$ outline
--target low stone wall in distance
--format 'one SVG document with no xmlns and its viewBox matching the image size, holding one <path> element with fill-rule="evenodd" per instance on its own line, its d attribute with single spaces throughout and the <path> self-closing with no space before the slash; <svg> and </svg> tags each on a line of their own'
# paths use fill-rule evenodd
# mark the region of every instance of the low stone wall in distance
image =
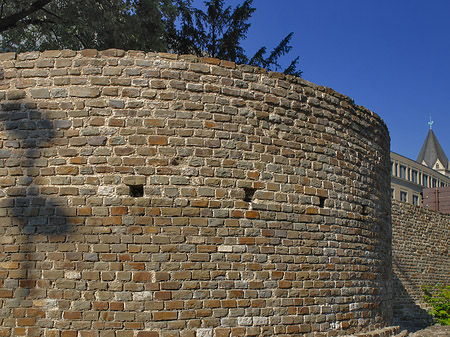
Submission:
<svg viewBox="0 0 450 337">
<path fill-rule="evenodd" d="M 200 337 L 223 336 L 336 336 L 382 329 L 383 336 L 391 335 L 392 310 L 390 205 L 389 190 L 389 134 L 383 121 L 375 114 L 354 104 L 351 99 L 328 89 L 291 76 L 215 59 L 116 50 L 75 52 L 66 50 L 1 55 L 0 119 L 0 334 L 33 336 Z"/>
<path fill-rule="evenodd" d="M 396 322 L 411 322 L 419 325 L 428 323 L 430 319 L 427 313 L 428 307 L 424 301 L 422 287 L 437 284 L 450 285 L 450 215 L 430 210 L 424 208 L 392 200 L 393 259 L 394 301 L 394 315 Z"/>
</svg>

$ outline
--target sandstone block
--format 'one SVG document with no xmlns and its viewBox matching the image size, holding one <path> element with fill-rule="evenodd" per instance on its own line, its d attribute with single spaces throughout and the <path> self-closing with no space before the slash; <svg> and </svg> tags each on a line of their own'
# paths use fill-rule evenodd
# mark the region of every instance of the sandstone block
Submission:
<svg viewBox="0 0 450 337">
<path fill-rule="evenodd" d="M 101 146 L 105 145 L 107 141 L 107 137 L 105 136 L 92 136 L 87 138 L 88 140 L 88 144 L 92 146 Z"/>
<path fill-rule="evenodd" d="M 95 98 L 100 96 L 100 91 L 98 88 L 88 87 L 70 87 L 69 92 L 70 96 L 74 97 L 87 98 Z"/>
<path fill-rule="evenodd" d="M 38 99 L 41 98 L 50 98 L 50 92 L 49 90 L 45 88 L 40 88 L 42 89 L 33 89 L 31 90 L 31 94 L 32 98 Z"/>
<path fill-rule="evenodd" d="M 8 90 L 6 93 L 6 98 L 9 100 L 17 100 L 22 99 L 26 97 L 26 93 L 25 90 L 15 89 L 11 89 L 13 90 Z"/>
</svg>

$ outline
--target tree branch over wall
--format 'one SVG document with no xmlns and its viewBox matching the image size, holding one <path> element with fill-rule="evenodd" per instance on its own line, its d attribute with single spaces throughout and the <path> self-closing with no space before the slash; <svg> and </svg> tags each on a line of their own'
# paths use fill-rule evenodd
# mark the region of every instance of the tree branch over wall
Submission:
<svg viewBox="0 0 450 337">
<path fill-rule="evenodd" d="M 21 20 L 25 18 L 31 14 L 42 9 L 45 6 L 53 0 L 38 0 L 26 8 L 19 12 L 0 19 L 0 32 L 2 32 L 16 26 L 19 22 Z"/>
</svg>

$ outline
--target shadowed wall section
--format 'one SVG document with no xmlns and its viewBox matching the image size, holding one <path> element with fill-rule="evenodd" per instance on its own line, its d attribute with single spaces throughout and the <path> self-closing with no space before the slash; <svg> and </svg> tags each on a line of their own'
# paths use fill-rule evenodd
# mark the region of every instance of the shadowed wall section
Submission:
<svg viewBox="0 0 450 337">
<path fill-rule="evenodd" d="M 346 96 L 297 78 L 214 59 L 115 50 L 74 52 L 66 50 L 0 55 L 3 77 L 0 89 L 1 118 L 0 141 L 0 333 L 33 336 L 199 336 L 330 336 L 381 330 L 379 337 L 395 334 L 392 322 L 390 201 L 389 136 L 385 124 L 377 115 L 357 105 Z"/>
<path fill-rule="evenodd" d="M 394 293 L 394 314 L 396 322 L 412 323 L 419 327 L 429 324 L 430 318 L 427 312 L 429 308 L 423 300 L 423 286 L 433 286 L 437 284 L 450 285 L 450 261 L 449 257 L 450 227 L 450 215 L 407 204 L 402 202 L 393 201 L 392 210 L 393 250 Z"/>
</svg>

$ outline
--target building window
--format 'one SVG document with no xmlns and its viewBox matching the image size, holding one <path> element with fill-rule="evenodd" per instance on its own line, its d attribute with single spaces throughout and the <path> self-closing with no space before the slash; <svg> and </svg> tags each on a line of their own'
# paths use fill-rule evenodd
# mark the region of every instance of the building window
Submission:
<svg viewBox="0 0 450 337">
<path fill-rule="evenodd" d="M 412 172 L 411 178 L 412 182 L 417 183 L 418 183 L 418 178 L 417 180 L 418 174 L 418 172 L 417 171 L 413 169 Z"/>
<path fill-rule="evenodd" d="M 434 177 L 432 180 L 432 187 L 435 188 L 437 187 L 437 181 Z"/>
<path fill-rule="evenodd" d="M 407 202 L 407 192 L 401 191 L 400 192 L 400 201 Z"/>
<path fill-rule="evenodd" d="M 422 178 L 423 184 L 423 186 L 428 187 L 428 176 L 424 174 L 423 175 L 423 180 Z"/>
<path fill-rule="evenodd" d="M 399 173 L 400 178 L 406 179 L 406 167 L 404 165 L 400 165 L 400 173 L 399 171 L 400 175 Z"/>
<path fill-rule="evenodd" d="M 391 188 L 391 196 L 393 200 L 394 198 L 394 190 L 395 189 Z"/>
<path fill-rule="evenodd" d="M 412 201 L 413 205 L 419 205 L 419 196 L 417 195 L 413 195 Z"/>
<path fill-rule="evenodd" d="M 439 163 L 436 163 L 436 168 L 439 169 L 440 168 Z"/>
<path fill-rule="evenodd" d="M 394 164 L 391 160 L 391 175 L 394 175 Z"/>
</svg>

